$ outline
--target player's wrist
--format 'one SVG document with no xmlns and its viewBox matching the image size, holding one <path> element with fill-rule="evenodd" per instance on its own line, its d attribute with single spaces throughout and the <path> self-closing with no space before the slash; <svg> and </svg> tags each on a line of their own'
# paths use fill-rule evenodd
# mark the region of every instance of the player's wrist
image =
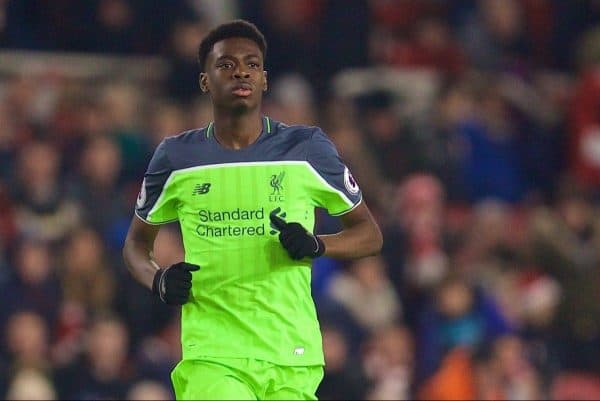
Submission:
<svg viewBox="0 0 600 401">
<path fill-rule="evenodd" d="M 153 278 L 152 287 L 152 293 L 158 296 L 162 299 L 161 292 L 160 293 L 161 281 L 164 273 L 164 269 L 160 269 L 156 270 L 156 271 Z"/>
<path fill-rule="evenodd" d="M 321 256 L 325 253 L 326 247 L 324 241 L 317 235 L 313 235 L 314 240 L 316 244 L 315 245 L 315 249 L 313 253 L 313 258 L 316 258 Z"/>
</svg>

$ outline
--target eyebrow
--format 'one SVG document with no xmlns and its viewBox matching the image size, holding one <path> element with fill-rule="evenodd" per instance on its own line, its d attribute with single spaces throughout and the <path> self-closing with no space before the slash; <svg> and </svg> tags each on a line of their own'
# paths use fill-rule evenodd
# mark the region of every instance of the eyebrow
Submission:
<svg viewBox="0 0 600 401">
<path fill-rule="evenodd" d="M 215 61 L 219 61 L 225 59 L 235 59 L 236 57 L 232 55 L 228 54 L 224 54 L 216 58 Z M 252 53 L 252 54 L 245 55 L 243 58 L 246 59 L 255 58 L 259 58 L 261 57 L 257 54 Z"/>
</svg>

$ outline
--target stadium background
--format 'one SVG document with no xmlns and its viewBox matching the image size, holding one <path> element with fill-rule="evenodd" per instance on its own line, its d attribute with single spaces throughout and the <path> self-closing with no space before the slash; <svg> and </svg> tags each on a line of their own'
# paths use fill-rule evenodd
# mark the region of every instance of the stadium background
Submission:
<svg viewBox="0 0 600 401">
<path fill-rule="evenodd" d="M 313 289 L 322 325 L 327 366 L 325 379 L 317 395 L 324 399 L 474 399 L 600 398 L 600 221 L 597 208 L 600 182 L 600 0 L 401 0 L 217 0 L 0 0 L 0 398 L 171 399 L 169 372 L 179 358 L 178 311 L 161 304 L 130 278 L 119 255 L 143 173 L 152 151 L 163 137 L 206 124 L 211 118 L 209 101 L 198 94 L 196 52 L 200 38 L 215 24 L 238 16 L 256 23 L 267 37 L 270 87 L 264 106 L 266 115 L 288 122 L 320 125 L 330 135 L 357 178 L 386 238 L 382 255 L 347 264 L 324 258 L 315 261 Z M 156 258 L 164 265 L 183 258 L 177 226 L 169 226 L 159 234 Z M 334 232 L 339 223 L 320 211 L 318 232 Z"/>
</svg>

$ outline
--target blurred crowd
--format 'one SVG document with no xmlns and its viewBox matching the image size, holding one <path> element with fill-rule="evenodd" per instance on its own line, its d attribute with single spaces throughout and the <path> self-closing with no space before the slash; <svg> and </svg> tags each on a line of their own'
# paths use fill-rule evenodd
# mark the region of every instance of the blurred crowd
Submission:
<svg viewBox="0 0 600 401">
<path fill-rule="evenodd" d="M 600 399 L 600 0 L 309 0 L 297 1 L 275 0 L 143 0 L 0 0 L 0 51 L 32 50 L 37 61 L 50 52 L 159 57 L 168 67 L 157 84 L 115 76 L 94 79 L 46 70 L 1 71 L 0 81 L 0 396 L 11 399 L 172 399 L 169 373 L 180 358 L 178 309 L 164 305 L 129 276 L 120 254 L 145 168 L 156 145 L 166 136 L 206 125 L 211 119 L 210 101 L 197 90 L 196 50 L 201 37 L 215 24 L 236 16 L 254 21 L 267 37 L 270 87 L 264 103 L 265 114 L 282 122 L 323 126 L 354 173 L 385 235 L 383 254 L 349 263 L 321 257 L 313 265 L 313 294 L 321 322 L 326 362 L 325 378 L 317 394 L 322 399 Z M 179 261 L 184 257 L 178 225 L 167 225 L 159 233 L 154 256 L 162 266 Z M 318 210 L 317 231 L 326 234 L 340 229 L 339 221 Z"/>
</svg>

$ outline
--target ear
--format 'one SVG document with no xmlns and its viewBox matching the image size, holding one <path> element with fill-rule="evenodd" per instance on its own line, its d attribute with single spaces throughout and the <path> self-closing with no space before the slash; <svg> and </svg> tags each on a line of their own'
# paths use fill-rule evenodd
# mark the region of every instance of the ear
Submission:
<svg viewBox="0 0 600 401">
<path fill-rule="evenodd" d="M 267 71 L 263 71 L 264 83 L 263 87 L 263 91 L 267 91 L 268 87 L 268 83 L 267 76 L 268 75 Z"/>
<path fill-rule="evenodd" d="M 205 93 L 209 92 L 208 85 L 208 78 L 206 73 L 202 72 L 199 76 L 199 85 L 202 92 Z"/>
</svg>

